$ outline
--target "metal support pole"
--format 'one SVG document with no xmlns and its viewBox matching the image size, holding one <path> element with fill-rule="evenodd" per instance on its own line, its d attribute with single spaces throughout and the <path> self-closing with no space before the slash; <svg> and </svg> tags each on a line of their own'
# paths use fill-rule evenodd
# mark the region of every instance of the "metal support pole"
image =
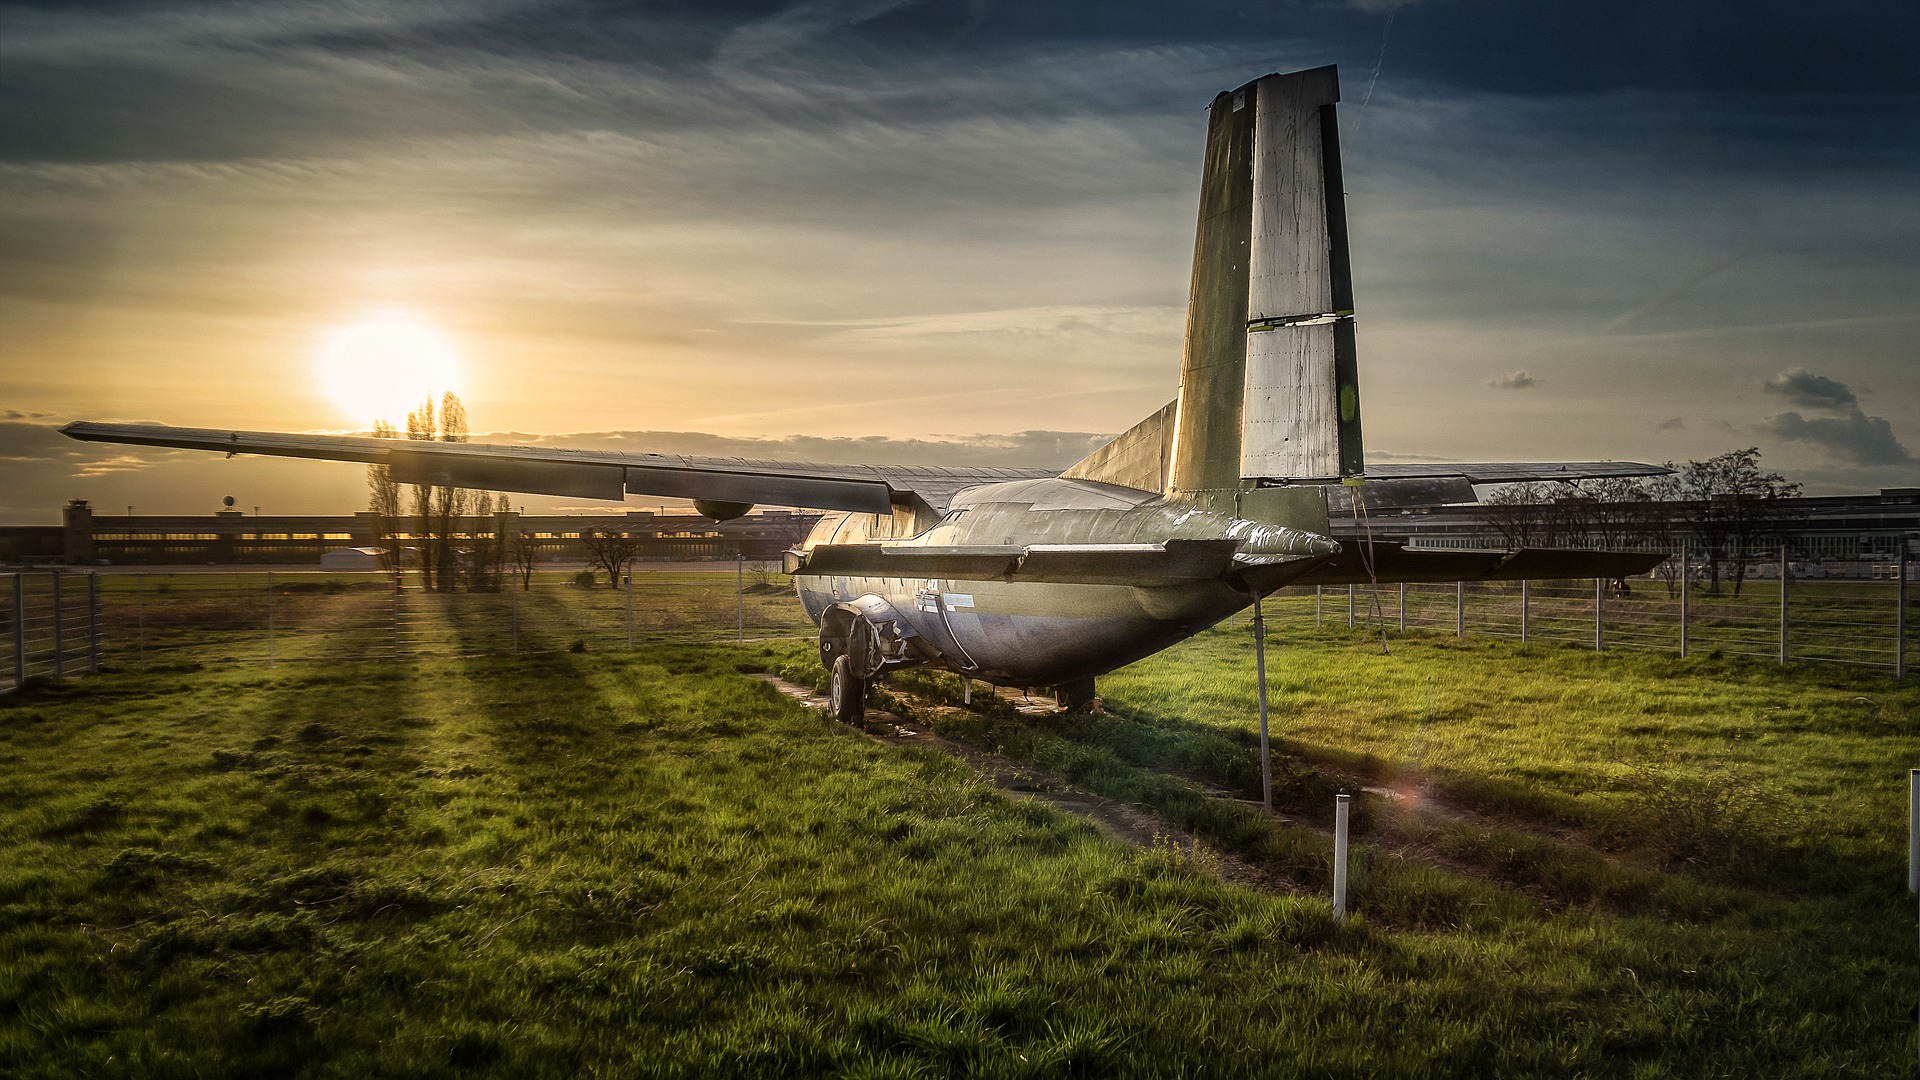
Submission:
<svg viewBox="0 0 1920 1080">
<path fill-rule="evenodd" d="M 55 571 L 52 578 L 53 626 L 53 652 L 54 674 L 56 678 L 64 677 L 64 634 L 62 572 Z"/>
<path fill-rule="evenodd" d="M 1785 666 L 1789 661 L 1789 605 L 1791 572 L 1787 547 L 1783 544 L 1780 549 L 1780 591 L 1779 614 L 1780 633 L 1779 644 L 1779 663 Z"/>
<path fill-rule="evenodd" d="M 1407 629 L 1407 608 L 1408 588 L 1407 583 L 1403 582 L 1398 584 L 1398 629 L 1403 632 Z"/>
<path fill-rule="evenodd" d="M 1456 637 L 1464 637 L 1465 625 L 1465 581 L 1456 581 L 1456 612 L 1455 627 Z"/>
<path fill-rule="evenodd" d="M 963 704 L 970 707 L 972 698 L 971 687 L 971 679 L 961 675 Z"/>
<path fill-rule="evenodd" d="M 1334 917 L 1339 920 L 1345 918 L 1347 906 L 1349 838 L 1350 795 L 1342 793 L 1336 795 L 1336 801 L 1332 904 Z"/>
<path fill-rule="evenodd" d="M 1356 618 L 1357 585 L 1349 584 L 1347 594 L 1347 602 L 1346 621 L 1349 628 L 1355 626 Z"/>
<path fill-rule="evenodd" d="M 740 551 L 737 555 L 737 577 L 736 588 L 737 610 L 737 643 L 744 643 L 744 553 Z"/>
<path fill-rule="evenodd" d="M 137 634 L 137 653 L 140 663 L 144 664 L 144 579 L 146 574 L 136 575 Z"/>
<path fill-rule="evenodd" d="M 97 573 L 89 573 L 87 578 L 88 584 L 87 594 L 88 610 L 89 672 L 95 674 L 99 673 L 100 663 L 100 638 L 99 634 Z"/>
<path fill-rule="evenodd" d="M 15 688 L 24 686 L 27 674 L 25 573 L 15 573 L 13 577 L 14 675 Z"/>
<path fill-rule="evenodd" d="M 1268 716 L 1268 702 L 1264 658 L 1264 622 L 1259 598 L 1256 594 L 1253 605 L 1252 627 L 1255 645 L 1256 673 L 1262 779 L 1263 804 L 1270 812 L 1273 808 L 1272 781 Z"/>
<path fill-rule="evenodd" d="M 1530 580 L 1522 578 L 1521 583 L 1520 638 L 1522 643 L 1528 642 L 1530 635 Z"/>
<path fill-rule="evenodd" d="M 1690 572 L 1690 545 L 1683 543 L 1681 551 L 1680 584 L 1680 640 L 1679 651 L 1682 658 L 1688 656 L 1689 640 Z"/>
<path fill-rule="evenodd" d="M 269 667 L 274 666 L 276 659 L 275 622 L 276 604 L 271 571 L 266 574 L 266 584 L 268 595 L 268 625 Z"/>
<path fill-rule="evenodd" d="M 1596 651 L 1602 651 L 1604 647 L 1604 613 L 1605 579 L 1597 577 L 1593 580 L 1595 584 L 1594 596 L 1595 610 L 1594 637 L 1594 647 Z"/>
<path fill-rule="evenodd" d="M 1909 798 L 1909 865 L 1908 886 L 1910 893 L 1920 893 L 1920 769 L 1910 769 Z"/>
<path fill-rule="evenodd" d="M 627 574 L 625 577 L 626 595 L 625 620 L 626 636 L 626 646 L 630 651 L 633 647 L 633 590 L 631 574 Z"/>
<path fill-rule="evenodd" d="M 519 649 L 518 631 L 519 627 L 518 606 L 518 591 L 509 590 L 511 606 L 510 627 L 510 633 L 511 651 L 517 653 Z"/>
<path fill-rule="evenodd" d="M 1323 605 L 1323 586 L 1315 585 L 1315 627 L 1318 628 L 1322 626 Z"/>
</svg>

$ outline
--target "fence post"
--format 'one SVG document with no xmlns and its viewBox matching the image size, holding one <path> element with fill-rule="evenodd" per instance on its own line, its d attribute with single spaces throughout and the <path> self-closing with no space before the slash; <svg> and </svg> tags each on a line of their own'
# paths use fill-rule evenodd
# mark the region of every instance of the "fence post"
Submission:
<svg viewBox="0 0 1920 1080">
<path fill-rule="evenodd" d="M 146 575 L 144 572 L 136 575 L 137 638 L 137 655 L 140 663 L 144 665 L 144 580 Z"/>
<path fill-rule="evenodd" d="M 1356 625 L 1356 608 L 1357 584 L 1348 584 L 1346 621 L 1349 628 Z"/>
<path fill-rule="evenodd" d="M 1680 586 L 1680 655 L 1683 659 L 1688 655 L 1689 637 L 1690 573 L 1690 545 L 1683 543 L 1681 551 Z"/>
<path fill-rule="evenodd" d="M 25 685 L 27 674 L 25 576 L 23 571 L 13 575 L 14 671 L 16 689 Z"/>
<path fill-rule="evenodd" d="M 87 592 L 88 610 L 89 668 L 89 673 L 98 674 L 100 665 L 100 638 L 99 634 L 97 572 L 88 573 L 88 587 Z"/>
<path fill-rule="evenodd" d="M 1465 584 L 1463 580 L 1456 582 L 1456 610 L 1455 627 L 1456 637 L 1464 637 L 1465 625 Z"/>
<path fill-rule="evenodd" d="M 1909 540 L 1903 535 L 1900 539 L 1896 568 L 1897 574 L 1896 597 L 1897 609 L 1896 620 L 1895 667 L 1896 680 L 1905 679 L 1905 645 L 1907 633 L 1907 578 L 1909 562 Z"/>
<path fill-rule="evenodd" d="M 57 679 L 64 677 L 64 634 L 62 572 L 57 570 L 52 574 L 53 640 L 53 653 L 54 675 Z"/>
<path fill-rule="evenodd" d="M 1252 627 L 1255 645 L 1256 674 L 1262 778 L 1263 804 L 1269 812 L 1273 809 L 1272 790 L 1272 775 L 1269 736 L 1267 687 L 1265 675 L 1264 652 L 1264 622 L 1259 597 L 1256 592 L 1253 603 Z"/>
<path fill-rule="evenodd" d="M 1785 666 L 1789 661 L 1789 622 L 1790 570 L 1787 547 L 1783 544 L 1780 549 L 1780 590 L 1779 613 L 1780 634 L 1779 647 L 1779 663 Z"/>
<path fill-rule="evenodd" d="M 625 579 L 626 591 L 626 648 L 630 651 L 633 647 L 633 586 L 631 574 L 627 574 Z"/>
<path fill-rule="evenodd" d="M 1530 630 L 1530 580 L 1522 578 L 1521 586 L 1520 639 L 1522 643 L 1528 643 Z"/>
<path fill-rule="evenodd" d="M 1403 582 L 1398 585 L 1398 620 L 1399 630 L 1404 633 L 1407 627 L 1407 610 L 1408 588 L 1407 583 Z"/>
<path fill-rule="evenodd" d="M 276 603 L 272 577 L 272 571 L 267 571 L 266 576 L 266 587 L 268 594 L 268 621 L 269 667 L 274 666 L 276 661 L 275 619 L 276 615 Z"/>
<path fill-rule="evenodd" d="M 519 651 L 518 632 L 519 621 L 518 616 L 518 591 L 510 590 L 511 615 L 510 632 L 511 650 L 516 653 Z"/>
<path fill-rule="evenodd" d="M 736 589 L 737 611 L 737 643 L 744 643 L 744 551 L 737 552 L 737 572 Z"/>
<path fill-rule="evenodd" d="M 1602 651 L 1604 647 L 1604 585 L 1605 579 L 1597 577 L 1594 579 L 1595 587 L 1594 595 L 1595 607 L 1594 645 L 1596 651 Z"/>
<path fill-rule="evenodd" d="M 1336 795 L 1335 835 L 1333 877 L 1333 914 L 1336 919 L 1342 919 L 1346 916 L 1348 875 L 1350 796 L 1343 793 Z"/>
<path fill-rule="evenodd" d="M 1323 591 L 1323 586 L 1315 585 L 1315 625 L 1316 629 L 1322 627 Z"/>
</svg>

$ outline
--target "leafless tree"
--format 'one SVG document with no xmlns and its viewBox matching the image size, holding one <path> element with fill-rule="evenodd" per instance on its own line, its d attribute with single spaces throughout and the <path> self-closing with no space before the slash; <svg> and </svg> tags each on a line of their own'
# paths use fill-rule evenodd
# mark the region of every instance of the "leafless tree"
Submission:
<svg viewBox="0 0 1920 1080">
<path fill-rule="evenodd" d="M 1520 548 L 1545 545 L 1549 543 L 1551 507 L 1548 489 L 1544 484 L 1528 482 L 1502 486 L 1485 499 L 1485 520 L 1500 533 L 1510 546 Z"/>
<path fill-rule="evenodd" d="M 401 564 L 399 546 L 395 535 L 401 514 L 400 485 L 393 480 L 391 467 L 383 465 L 372 465 L 367 468 L 370 493 L 369 508 L 373 516 L 375 531 L 375 545 L 382 549 L 382 564 L 390 571 L 397 570 Z M 375 423 L 372 433 L 375 438 L 395 439 L 398 433 L 390 422 L 381 419 Z"/>
<path fill-rule="evenodd" d="M 536 539 L 522 532 L 517 532 L 508 544 L 508 555 L 515 572 L 519 577 L 524 591 L 529 590 L 531 578 L 535 565 L 539 561 L 540 549 Z"/>
<path fill-rule="evenodd" d="M 640 542 L 624 531 L 606 527 L 587 527 L 581 531 L 581 542 L 587 550 L 591 564 L 607 571 L 613 587 L 618 588 L 624 568 L 630 564 L 639 551 Z"/>
<path fill-rule="evenodd" d="M 1756 552 L 1757 542 L 1791 516 L 1787 500 L 1799 494 L 1799 485 L 1787 482 L 1781 474 L 1761 469 L 1758 447 L 1730 451 L 1704 461 L 1689 462 L 1681 471 L 1679 484 L 1686 506 L 1688 526 L 1701 541 L 1710 561 L 1710 592 L 1719 593 L 1720 560 L 1723 556 L 1731 562 L 1735 597 L 1739 595 L 1746 574 L 1747 560 Z"/>
</svg>

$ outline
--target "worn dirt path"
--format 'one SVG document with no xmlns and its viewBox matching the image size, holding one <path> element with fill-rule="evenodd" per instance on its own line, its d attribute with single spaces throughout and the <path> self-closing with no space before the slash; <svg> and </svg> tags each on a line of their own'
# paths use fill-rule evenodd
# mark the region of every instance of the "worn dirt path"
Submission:
<svg viewBox="0 0 1920 1080">
<path fill-rule="evenodd" d="M 998 789 L 1013 797 L 1033 799 L 1090 821 L 1106 836 L 1137 847 L 1148 848 L 1158 843 L 1171 844 L 1199 864 L 1215 868 L 1224 881 L 1269 892 L 1296 893 L 1307 891 L 1299 884 L 1283 876 L 1202 844 L 1197 837 L 1143 810 L 1074 787 L 1056 774 L 937 735 L 894 713 L 868 707 L 863 733 L 878 744 L 927 746 L 962 761 Z M 828 699 L 809 688 L 768 674 L 755 675 L 809 707 L 824 712 L 828 707 Z"/>
</svg>

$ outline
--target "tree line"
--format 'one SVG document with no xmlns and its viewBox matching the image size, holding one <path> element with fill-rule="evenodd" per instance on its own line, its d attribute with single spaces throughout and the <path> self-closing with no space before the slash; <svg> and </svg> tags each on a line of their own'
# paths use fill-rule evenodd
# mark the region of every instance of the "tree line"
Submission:
<svg viewBox="0 0 1920 1080">
<path fill-rule="evenodd" d="M 541 556 L 537 539 L 519 532 L 507 537 L 497 526 L 490 537 L 462 536 L 462 519 L 509 510 L 507 495 L 446 485 L 398 483 L 387 465 L 369 467 L 370 508 L 375 518 L 378 544 L 384 551 L 383 560 L 389 571 L 402 568 L 400 533 L 412 535 L 415 546 L 414 568 L 420 571 L 426 590 L 499 592 L 510 568 L 524 591 Z M 437 405 L 431 395 L 407 414 L 404 438 L 415 441 L 470 442 L 468 415 L 459 395 L 447 391 Z M 606 571 L 613 586 L 619 587 L 623 571 L 639 552 L 639 541 L 620 529 L 589 526 L 580 535 L 591 565 Z M 376 421 L 372 434 L 378 438 L 400 438 L 402 433 L 387 421 Z"/>
<path fill-rule="evenodd" d="M 1677 551 L 1684 544 L 1690 553 L 1706 558 L 1709 593 L 1720 593 L 1722 566 L 1726 565 L 1735 597 L 1739 595 L 1752 557 L 1765 553 L 1761 543 L 1796 515 L 1789 501 L 1800 493 L 1800 486 L 1761 466 L 1759 449 L 1754 446 L 1679 465 L 1667 461 L 1668 475 L 1642 478 L 1610 478 L 1548 483 L 1525 483 L 1503 486 L 1484 501 L 1484 520 L 1516 547 L 1590 547 L 1621 549 L 1640 547 Z M 1681 570 L 1672 559 L 1659 569 L 1671 592 L 1675 591 Z"/>
</svg>

